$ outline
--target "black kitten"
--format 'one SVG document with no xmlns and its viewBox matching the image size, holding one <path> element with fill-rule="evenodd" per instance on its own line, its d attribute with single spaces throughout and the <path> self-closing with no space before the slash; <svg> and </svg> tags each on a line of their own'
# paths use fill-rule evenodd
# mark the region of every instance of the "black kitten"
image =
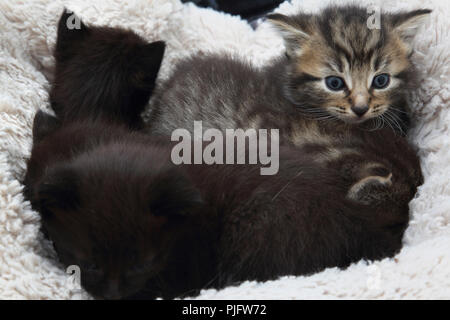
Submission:
<svg viewBox="0 0 450 320">
<path fill-rule="evenodd" d="M 140 115 L 144 109 L 154 88 L 156 79 L 162 60 L 165 48 L 165 43 L 160 41 L 149 43 L 132 31 L 116 28 L 87 26 L 73 14 L 65 11 L 59 21 L 57 40 L 54 54 L 56 62 L 54 83 L 50 95 L 51 104 L 58 117 L 63 120 L 106 118 L 111 121 L 118 119 L 133 128 L 138 128 L 142 125 Z M 68 24 L 68 18 L 78 19 L 80 26 Z"/>
<path fill-rule="evenodd" d="M 262 17 L 268 12 L 273 10 L 283 2 L 283 0 L 182 0 L 182 2 L 191 2 L 195 3 L 198 7 L 208 7 L 220 11 L 235 15 L 239 15 L 243 18 L 251 22 Z"/>
<path fill-rule="evenodd" d="M 409 127 L 409 107 L 407 103 L 407 93 L 417 85 L 417 73 L 412 62 L 412 38 L 431 11 L 425 9 L 393 14 L 381 13 L 381 29 L 368 29 L 368 8 L 353 6 L 331 6 L 316 14 L 299 13 L 290 17 L 279 14 L 267 16 L 272 24 L 281 32 L 287 52 L 260 69 L 244 60 L 222 54 L 198 55 L 187 58 L 177 63 L 171 76 L 158 87 L 152 100 L 148 128 L 150 133 L 167 134 L 178 128 L 192 129 L 192 122 L 202 120 L 205 126 L 224 130 L 231 128 L 279 128 L 282 137 L 297 145 L 311 142 L 333 144 L 351 130 L 352 139 L 357 139 L 361 130 L 375 130 L 384 127 L 391 127 L 396 133 L 404 135 Z"/>
<path fill-rule="evenodd" d="M 34 124 L 34 145 L 25 180 L 26 196 L 31 202 L 34 209 L 41 213 L 43 231 L 52 241 L 60 259 L 66 266 L 76 265 L 80 266 L 82 286 L 96 297 L 115 299 L 129 296 L 142 290 L 148 280 L 157 276 L 166 266 L 174 248 L 183 245 L 177 243 L 192 229 L 186 226 L 186 214 L 197 207 L 200 199 L 197 191 L 183 183 L 183 175 L 178 173 L 179 169 L 169 161 L 166 145 L 132 133 L 127 128 L 101 123 L 76 122 L 63 125 L 54 117 L 38 111 Z"/>
</svg>

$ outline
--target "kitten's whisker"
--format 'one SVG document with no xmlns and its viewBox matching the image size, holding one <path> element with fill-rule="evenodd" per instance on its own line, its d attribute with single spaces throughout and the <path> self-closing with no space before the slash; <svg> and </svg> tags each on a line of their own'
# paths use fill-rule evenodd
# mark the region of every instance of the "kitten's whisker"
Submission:
<svg viewBox="0 0 450 320">
<path fill-rule="evenodd" d="M 387 113 L 386 111 L 386 116 L 390 118 L 394 123 L 401 133 L 402 134 L 404 135 L 405 133 L 402 128 L 398 121 L 396 120 L 399 120 L 401 122 L 394 113 L 388 111 Z"/>
<path fill-rule="evenodd" d="M 390 105 L 388 109 L 393 110 L 397 112 L 403 113 L 405 114 L 409 114 L 409 112 L 402 110 L 397 107 L 393 105 Z"/>
<path fill-rule="evenodd" d="M 298 173 L 291 179 L 286 183 L 286 185 L 281 188 L 279 192 L 277 192 L 277 194 L 271 199 L 272 203 L 282 192 L 284 190 L 288 187 L 289 184 L 299 176 L 301 175 L 303 171 L 302 170 L 301 168 Z"/>
<path fill-rule="evenodd" d="M 392 115 L 387 112 L 384 114 L 387 120 L 389 120 L 388 123 L 389 123 L 391 128 L 393 131 L 397 131 L 396 129 L 397 127 L 402 134 L 403 134 L 403 130 L 402 129 L 396 120 L 392 116 Z M 396 128 L 393 127 L 395 126 Z"/>
<path fill-rule="evenodd" d="M 381 114 L 379 118 L 379 119 L 381 123 L 381 127 L 379 128 L 382 128 L 386 126 L 386 122 L 384 116 L 383 118 L 383 114 Z"/>
<path fill-rule="evenodd" d="M 328 114 L 324 111 L 322 110 L 318 110 L 310 109 L 312 110 L 306 109 L 302 109 L 302 111 L 304 111 L 308 113 L 315 113 L 324 114 Z"/>
<path fill-rule="evenodd" d="M 376 123 L 375 130 L 378 130 L 383 127 L 383 123 L 381 119 L 378 117 L 376 119 Z"/>
<path fill-rule="evenodd" d="M 374 117 L 375 123 L 373 123 L 373 128 L 366 130 L 371 132 L 374 131 L 375 131 L 383 127 L 383 123 L 380 118 L 381 117 L 376 117 L 375 119 Z"/>
</svg>

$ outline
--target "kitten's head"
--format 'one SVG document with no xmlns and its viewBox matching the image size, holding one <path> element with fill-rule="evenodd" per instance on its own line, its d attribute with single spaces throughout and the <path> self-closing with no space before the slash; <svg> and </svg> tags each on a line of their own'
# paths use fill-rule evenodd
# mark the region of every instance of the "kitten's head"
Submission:
<svg viewBox="0 0 450 320">
<path fill-rule="evenodd" d="M 411 40 L 425 17 L 429 14 L 431 10 L 422 10 L 393 14 L 370 15 L 367 9 L 350 6 L 348 7 L 329 7 L 317 15 L 301 14 L 294 16 L 286 16 L 279 14 L 273 14 L 268 17 L 281 33 L 285 41 L 286 51 L 289 61 L 285 86 L 285 93 L 290 100 L 305 111 L 320 118 L 337 118 L 349 123 L 361 123 L 369 119 L 377 119 L 380 124 L 384 121 L 392 126 L 402 126 L 402 121 L 406 121 L 405 93 L 415 72 L 410 60 L 412 51 Z"/>
<path fill-rule="evenodd" d="M 119 28 L 98 27 L 85 25 L 75 14 L 65 11 L 59 21 L 56 47 L 54 53 L 56 61 L 54 84 L 50 96 L 53 108 L 58 116 L 63 119 L 70 119 L 87 117 L 92 118 L 103 116 L 110 120 L 116 120 L 127 121 L 131 126 L 135 126 L 140 120 L 139 116 L 147 103 L 155 86 L 155 81 L 160 68 L 165 48 L 165 43 L 160 41 L 149 43 L 132 31 Z"/>
<path fill-rule="evenodd" d="M 96 150 L 65 163 L 49 167 L 33 191 L 32 202 L 41 215 L 43 228 L 53 242 L 61 262 L 66 266 L 77 265 L 81 270 L 81 284 L 90 293 L 98 298 L 114 299 L 132 296 L 145 288 L 146 283 L 158 277 L 168 263 L 172 247 L 182 238 L 187 226 L 201 203 L 200 196 L 185 177 L 172 165 L 164 164 L 160 156 L 163 152 L 156 148 L 150 159 L 144 156 L 150 150 L 143 151 L 138 148 L 121 145 L 114 145 Z"/>
</svg>

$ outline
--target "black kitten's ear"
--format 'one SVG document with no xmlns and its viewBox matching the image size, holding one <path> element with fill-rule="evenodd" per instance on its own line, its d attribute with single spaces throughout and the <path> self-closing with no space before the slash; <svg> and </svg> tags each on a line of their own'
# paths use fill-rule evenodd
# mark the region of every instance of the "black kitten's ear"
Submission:
<svg viewBox="0 0 450 320">
<path fill-rule="evenodd" d="M 44 215 L 48 215 L 53 209 L 72 210 L 78 206 L 79 202 L 79 191 L 78 180 L 75 172 L 69 168 L 62 167 L 62 168 L 51 169 L 49 172 L 38 185 L 36 189 L 34 202 L 38 204 L 39 211 Z"/>
<path fill-rule="evenodd" d="M 426 9 L 417 10 L 395 14 L 393 15 L 391 20 L 395 30 L 399 35 L 402 40 L 410 47 L 410 43 L 413 38 L 417 33 L 417 31 L 424 22 L 428 17 L 432 10 Z"/>
<path fill-rule="evenodd" d="M 56 52 L 60 55 L 67 54 L 74 42 L 81 39 L 88 33 L 89 29 L 81 20 L 79 17 L 69 10 L 65 9 L 59 21 L 57 35 Z"/>
<path fill-rule="evenodd" d="M 303 43 L 310 38 L 310 36 L 307 25 L 303 20 L 301 21 L 297 18 L 292 17 L 280 14 L 268 14 L 267 17 L 268 21 L 280 32 L 284 40 L 288 56 L 292 57 L 300 54 Z"/>
<path fill-rule="evenodd" d="M 59 119 L 40 110 L 36 114 L 34 119 L 33 126 L 33 139 L 34 143 L 41 141 L 46 136 L 54 131 L 60 127 L 60 123 Z"/>
<path fill-rule="evenodd" d="M 153 88 L 159 72 L 162 62 L 165 50 L 165 42 L 161 41 L 157 41 L 146 45 L 141 48 L 140 55 L 142 59 L 142 69 L 138 71 L 139 74 L 136 85 L 140 87 L 149 88 Z"/>
<path fill-rule="evenodd" d="M 150 191 L 150 210 L 152 214 L 164 216 L 174 216 L 185 217 L 195 213 L 203 205 L 203 200 L 199 191 L 188 178 L 180 174 L 174 171 L 165 174 L 155 181 Z"/>
</svg>

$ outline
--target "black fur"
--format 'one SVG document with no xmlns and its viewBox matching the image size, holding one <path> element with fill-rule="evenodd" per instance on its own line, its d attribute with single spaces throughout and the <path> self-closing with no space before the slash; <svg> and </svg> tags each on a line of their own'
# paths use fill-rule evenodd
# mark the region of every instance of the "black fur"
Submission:
<svg viewBox="0 0 450 320">
<path fill-rule="evenodd" d="M 34 145 L 26 176 L 27 197 L 42 216 L 43 227 L 54 243 L 61 261 L 66 265 L 80 265 L 82 286 L 95 296 L 105 298 L 154 298 L 160 296 L 167 298 L 194 294 L 204 287 L 221 287 L 247 280 L 269 280 L 285 275 L 299 275 L 317 272 L 327 267 L 345 267 L 359 259 L 379 259 L 395 254 L 401 247 L 402 234 L 408 223 L 408 204 L 421 180 L 421 175 L 409 163 L 417 161 L 413 151 L 403 144 L 390 140 L 382 147 L 367 144 L 363 156 L 344 159 L 348 169 L 338 162 L 326 167 L 314 163 L 315 152 L 287 146 L 280 149 L 280 172 L 274 176 L 261 176 L 258 165 L 174 165 L 170 159 L 171 145 L 165 141 L 131 132 L 126 128 L 102 123 L 77 122 L 61 126 Z M 365 205 L 345 198 L 348 188 L 362 177 L 357 168 L 372 161 L 382 161 L 395 176 L 395 187 L 385 187 L 388 196 Z M 389 157 L 374 157 L 375 152 L 388 152 Z M 34 126 L 39 127 L 43 116 L 38 116 Z M 402 157 L 397 156 L 400 147 Z"/>
<path fill-rule="evenodd" d="M 124 121 L 132 128 L 138 128 L 142 126 L 140 114 L 145 107 L 154 88 L 156 79 L 162 60 L 165 48 L 164 42 L 160 41 L 149 43 L 130 30 L 114 28 L 87 26 L 80 19 L 80 29 L 68 29 L 67 20 L 74 15 L 65 11 L 59 21 L 57 42 L 54 54 L 56 62 L 54 81 L 50 95 L 51 104 L 57 116 L 63 121 L 78 119 L 96 119 L 101 118 L 111 121 Z"/>
</svg>

